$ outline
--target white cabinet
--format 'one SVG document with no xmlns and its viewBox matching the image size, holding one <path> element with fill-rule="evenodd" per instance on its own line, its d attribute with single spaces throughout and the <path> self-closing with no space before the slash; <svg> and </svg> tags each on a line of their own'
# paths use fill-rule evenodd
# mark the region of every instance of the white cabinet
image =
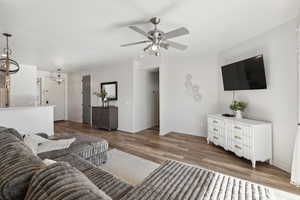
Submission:
<svg viewBox="0 0 300 200">
<path fill-rule="evenodd" d="M 208 115 L 208 135 L 207 140 L 209 144 L 211 142 L 215 144 L 222 147 L 226 150 L 234 152 L 237 156 L 245 158 L 252 161 L 252 166 L 254 169 L 256 165 L 256 161 L 267 161 L 272 162 L 272 124 L 269 122 L 260 121 L 245 119 L 240 119 L 224 117 L 221 115 Z"/>
</svg>

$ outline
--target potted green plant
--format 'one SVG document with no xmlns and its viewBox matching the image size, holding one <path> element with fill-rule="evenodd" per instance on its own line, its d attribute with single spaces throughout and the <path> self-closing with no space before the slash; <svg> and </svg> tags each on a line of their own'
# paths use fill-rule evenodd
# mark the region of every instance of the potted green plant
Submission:
<svg viewBox="0 0 300 200">
<path fill-rule="evenodd" d="M 100 92 L 94 92 L 94 96 L 95 95 L 100 98 L 101 98 L 102 104 L 103 108 L 104 107 L 105 99 L 107 95 L 107 92 L 103 89 L 101 89 Z"/>
<path fill-rule="evenodd" d="M 242 101 L 233 101 L 231 105 L 230 104 L 230 109 L 234 111 L 235 113 L 235 117 L 239 119 L 243 118 L 242 117 L 242 113 L 246 108 L 248 104 Z"/>
</svg>

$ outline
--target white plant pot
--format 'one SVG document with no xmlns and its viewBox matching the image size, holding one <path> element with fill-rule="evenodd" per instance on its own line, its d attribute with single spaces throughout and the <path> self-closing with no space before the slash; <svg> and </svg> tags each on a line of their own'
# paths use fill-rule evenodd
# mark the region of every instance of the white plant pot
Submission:
<svg viewBox="0 0 300 200">
<path fill-rule="evenodd" d="M 236 110 L 238 111 L 235 111 L 235 117 L 238 119 L 242 119 L 243 118 L 242 113 L 240 110 Z"/>
</svg>

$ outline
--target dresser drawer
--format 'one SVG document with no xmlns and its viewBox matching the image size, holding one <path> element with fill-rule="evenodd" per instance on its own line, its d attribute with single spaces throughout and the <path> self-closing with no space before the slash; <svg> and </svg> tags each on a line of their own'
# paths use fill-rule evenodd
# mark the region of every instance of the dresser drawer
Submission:
<svg viewBox="0 0 300 200">
<path fill-rule="evenodd" d="M 250 134 L 249 133 L 249 128 L 250 127 L 239 124 L 232 124 L 232 131 L 235 132 L 240 133 L 242 136 L 242 134 L 249 137 L 252 135 Z"/>
<path fill-rule="evenodd" d="M 220 127 L 210 124 L 209 123 L 208 130 L 218 136 L 224 137 L 224 129 Z"/>
<path fill-rule="evenodd" d="M 225 140 L 222 136 L 221 138 L 220 136 L 213 133 L 211 133 L 211 138 L 212 142 L 216 144 L 217 145 L 224 146 L 225 144 Z"/>
<path fill-rule="evenodd" d="M 210 118 L 209 116 L 208 121 L 208 123 L 214 125 L 218 126 L 223 127 L 225 123 L 224 120 L 222 120 L 215 118 Z"/>
<path fill-rule="evenodd" d="M 245 135 L 247 134 L 236 132 L 232 132 L 231 137 L 230 139 L 233 140 L 233 141 L 247 146 L 250 147 L 252 146 L 251 138 L 247 136 Z"/>
<path fill-rule="evenodd" d="M 236 154 L 241 157 L 245 154 L 243 154 L 244 152 L 243 145 L 239 143 L 235 142 L 232 142 L 231 145 L 231 150 Z"/>
<path fill-rule="evenodd" d="M 246 146 L 241 143 L 235 142 L 236 141 L 231 141 L 230 146 L 230 150 L 236 154 L 241 157 L 245 157 L 246 158 L 251 159 L 252 152 L 250 147 Z"/>
</svg>

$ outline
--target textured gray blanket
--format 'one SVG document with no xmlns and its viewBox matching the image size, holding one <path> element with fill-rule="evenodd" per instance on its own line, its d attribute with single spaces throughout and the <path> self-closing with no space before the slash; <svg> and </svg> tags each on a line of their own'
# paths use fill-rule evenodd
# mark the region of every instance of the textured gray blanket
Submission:
<svg viewBox="0 0 300 200">
<path fill-rule="evenodd" d="M 269 200 L 273 199 L 269 189 L 263 186 L 245 181 L 237 178 L 224 175 L 219 173 L 173 161 L 166 161 L 161 167 L 157 169 L 144 180 L 143 183 L 139 185 L 129 192 L 122 200 L 197 200 L 232 200 L 230 199 L 239 200 Z"/>
</svg>

